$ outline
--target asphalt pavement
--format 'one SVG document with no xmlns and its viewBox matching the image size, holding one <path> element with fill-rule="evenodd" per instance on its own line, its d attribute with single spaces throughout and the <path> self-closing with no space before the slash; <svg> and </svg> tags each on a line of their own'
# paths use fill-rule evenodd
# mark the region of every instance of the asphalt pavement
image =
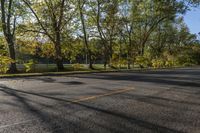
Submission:
<svg viewBox="0 0 200 133">
<path fill-rule="evenodd" d="M 20 78 L 4 78 L 0 79 L 0 133 L 86 133 L 170 133 L 200 133 L 200 68 L 196 67 L 194 68 L 186 68 L 178 69 L 137 72 L 118 72 L 102 73 L 80 74 L 61 76 L 44 76 Z"/>
</svg>

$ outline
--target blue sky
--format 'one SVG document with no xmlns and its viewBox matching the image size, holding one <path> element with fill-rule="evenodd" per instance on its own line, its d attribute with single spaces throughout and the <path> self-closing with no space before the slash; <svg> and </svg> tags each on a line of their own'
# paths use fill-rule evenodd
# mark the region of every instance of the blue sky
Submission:
<svg viewBox="0 0 200 133">
<path fill-rule="evenodd" d="M 191 33 L 196 33 L 197 35 L 200 31 L 200 7 L 196 8 L 194 8 L 187 12 L 185 16 L 184 14 L 184 19 L 186 24 L 187 24 L 189 28 Z"/>
</svg>

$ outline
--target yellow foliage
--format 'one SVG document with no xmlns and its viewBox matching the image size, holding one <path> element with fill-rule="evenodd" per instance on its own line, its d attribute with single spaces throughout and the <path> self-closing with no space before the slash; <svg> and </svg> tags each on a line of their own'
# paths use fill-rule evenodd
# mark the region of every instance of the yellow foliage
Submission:
<svg viewBox="0 0 200 133">
<path fill-rule="evenodd" d="M 9 57 L 0 55 L 0 73 L 6 73 L 9 69 L 9 64 L 14 62 L 15 61 L 10 58 Z"/>
<path fill-rule="evenodd" d="M 84 66 L 78 63 L 72 65 L 75 71 L 76 70 L 77 70 L 84 67 Z"/>
</svg>

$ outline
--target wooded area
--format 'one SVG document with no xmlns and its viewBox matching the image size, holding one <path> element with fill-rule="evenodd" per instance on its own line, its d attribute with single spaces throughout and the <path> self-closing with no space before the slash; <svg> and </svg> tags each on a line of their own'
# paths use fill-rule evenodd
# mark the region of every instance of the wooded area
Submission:
<svg viewBox="0 0 200 133">
<path fill-rule="evenodd" d="M 125 65 L 129 70 L 135 66 L 142 68 L 149 67 L 159 68 L 164 67 L 200 65 L 200 43 L 196 34 L 191 34 L 188 27 L 184 22 L 183 15 L 189 10 L 191 6 L 197 6 L 200 2 L 197 0 L 112 0 L 1 0 L 0 23 L 0 72 L 3 73 L 9 72 L 14 73 L 18 72 L 16 64 L 24 64 L 28 65 L 39 64 L 44 64 L 48 62 L 56 64 L 59 72 L 65 69 L 63 64 L 69 63 L 72 64 L 81 64 L 88 63 L 89 69 L 94 69 L 93 64 L 97 63 L 104 65 L 104 70 L 108 67 L 115 68 L 120 68 Z"/>
</svg>

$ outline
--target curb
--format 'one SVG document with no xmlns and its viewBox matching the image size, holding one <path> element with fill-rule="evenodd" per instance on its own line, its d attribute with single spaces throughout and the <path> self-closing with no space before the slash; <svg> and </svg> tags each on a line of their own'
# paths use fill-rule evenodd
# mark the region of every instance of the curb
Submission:
<svg viewBox="0 0 200 133">
<path fill-rule="evenodd" d="M 29 77 L 44 76 L 59 76 L 68 75 L 81 74 L 96 73 L 100 73 L 115 72 L 119 72 L 122 70 L 109 70 L 105 71 L 78 71 L 72 72 L 74 71 L 70 72 L 53 72 L 37 73 L 26 73 L 18 74 L 4 75 L 0 75 L 0 79 L 3 78 L 18 78 Z"/>
<path fill-rule="evenodd" d="M 124 69 L 118 70 L 120 69 L 112 70 L 100 70 L 84 71 L 77 71 L 61 72 L 53 72 L 37 73 L 26 73 L 18 74 L 4 75 L 0 75 L 0 79 L 3 78 L 19 78 L 28 77 L 45 76 L 61 76 L 68 75 L 81 74 L 98 73 L 103 73 L 120 72 L 143 72 L 152 71 L 169 70 L 173 70 L 179 68 L 179 69 L 184 68 L 189 68 L 187 67 L 173 67 L 171 68 L 152 68 L 136 69 Z M 193 66 L 192 68 L 194 68 Z"/>
</svg>

